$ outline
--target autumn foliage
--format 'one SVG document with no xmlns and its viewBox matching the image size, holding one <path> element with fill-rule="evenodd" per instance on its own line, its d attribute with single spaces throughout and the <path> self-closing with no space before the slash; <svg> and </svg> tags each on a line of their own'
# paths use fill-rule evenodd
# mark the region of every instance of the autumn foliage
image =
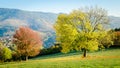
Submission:
<svg viewBox="0 0 120 68">
<path fill-rule="evenodd" d="M 56 22 L 54 26 L 56 33 L 56 41 L 60 43 L 62 48 L 61 52 L 65 53 L 69 52 L 73 50 L 81 51 L 82 49 L 83 53 L 83 57 L 87 57 L 86 56 L 87 51 L 94 51 L 99 49 L 99 47 L 104 47 L 104 45 L 109 45 L 107 44 L 111 45 L 112 44 L 112 40 L 110 35 L 108 37 L 107 33 L 108 35 L 108 29 L 105 28 L 107 27 L 109 23 L 109 19 L 107 15 L 107 13 L 104 9 L 96 7 L 94 8 L 90 8 L 88 7 L 83 10 L 77 9 L 79 10 L 75 10 L 69 14 L 60 14 L 58 17 Z M 106 41 L 103 41 L 104 40 Z"/>
<path fill-rule="evenodd" d="M 17 30 L 16 31 L 16 32 L 13 37 L 14 38 L 13 43 L 16 45 L 18 53 L 22 56 L 25 56 L 27 61 L 28 57 L 29 56 L 34 56 L 38 54 L 39 54 L 42 44 L 42 42 L 41 38 L 39 34 L 33 30 L 27 27 L 21 27 Z"/>
<path fill-rule="evenodd" d="M 120 31 L 116 31 L 115 34 L 115 36 L 114 45 L 119 46 L 120 46 Z"/>
</svg>

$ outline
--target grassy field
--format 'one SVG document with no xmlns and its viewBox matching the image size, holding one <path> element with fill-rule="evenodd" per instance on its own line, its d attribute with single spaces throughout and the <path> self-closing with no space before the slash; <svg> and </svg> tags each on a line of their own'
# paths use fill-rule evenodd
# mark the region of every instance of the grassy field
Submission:
<svg viewBox="0 0 120 68">
<path fill-rule="evenodd" d="M 93 52 L 89 52 L 87 58 L 83 58 L 80 56 L 82 56 L 81 52 L 77 52 L 65 54 L 60 53 L 56 54 L 49 55 L 37 57 L 37 58 L 30 59 L 29 61 L 13 62 L 0 63 L 0 68 L 120 68 L 120 48 L 116 48 L 118 49 L 109 49 L 101 51 Z"/>
</svg>

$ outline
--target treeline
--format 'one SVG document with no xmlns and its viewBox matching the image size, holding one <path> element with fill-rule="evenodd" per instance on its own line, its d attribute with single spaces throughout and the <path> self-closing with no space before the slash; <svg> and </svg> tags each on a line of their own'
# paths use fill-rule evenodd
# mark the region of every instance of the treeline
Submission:
<svg viewBox="0 0 120 68">
<path fill-rule="evenodd" d="M 111 30 L 114 34 L 113 45 L 109 46 L 112 47 L 120 47 L 120 28 L 116 28 Z"/>
<path fill-rule="evenodd" d="M 114 31 L 120 31 L 120 28 L 115 28 Z"/>
<path fill-rule="evenodd" d="M 59 44 L 56 44 L 50 47 L 51 48 L 46 48 L 42 49 L 39 55 L 37 56 L 46 55 L 58 53 L 60 53 L 62 48 Z"/>
</svg>

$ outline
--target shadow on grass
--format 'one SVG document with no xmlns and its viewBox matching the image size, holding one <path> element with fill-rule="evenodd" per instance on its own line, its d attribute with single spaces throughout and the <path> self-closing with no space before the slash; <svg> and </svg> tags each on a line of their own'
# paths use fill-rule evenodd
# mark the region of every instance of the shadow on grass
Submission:
<svg viewBox="0 0 120 68">
<path fill-rule="evenodd" d="M 73 56 L 77 55 L 81 55 L 82 53 L 80 50 L 79 52 L 75 52 L 65 53 L 67 54 L 63 53 L 59 53 L 47 55 L 38 56 L 31 59 L 32 60 L 37 60 L 35 59 L 39 60 L 37 59 L 42 59 L 55 58 L 64 57 L 71 56 L 75 55 Z"/>
<path fill-rule="evenodd" d="M 45 59 L 56 58 L 63 57 L 74 56 L 78 56 L 82 57 L 83 52 L 81 51 L 76 51 L 78 52 L 74 51 L 72 52 L 64 54 L 66 53 L 59 53 L 46 55 L 39 56 L 29 59 L 32 60 L 36 60 Z M 89 51 L 88 50 L 87 55 L 95 56 L 96 55 L 104 55 L 106 54 L 107 51 L 108 53 L 115 50 L 119 50 L 120 48 L 120 47 L 113 47 L 115 48 L 111 47 L 113 48 L 107 48 L 102 50 L 94 51 Z M 105 54 L 104 54 L 104 53 L 105 53 Z"/>
</svg>

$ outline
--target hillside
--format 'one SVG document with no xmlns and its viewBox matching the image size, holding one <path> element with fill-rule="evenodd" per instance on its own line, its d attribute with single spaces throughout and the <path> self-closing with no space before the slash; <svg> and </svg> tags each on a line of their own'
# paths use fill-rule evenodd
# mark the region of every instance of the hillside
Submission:
<svg viewBox="0 0 120 68">
<path fill-rule="evenodd" d="M 54 23 L 57 17 L 57 14 L 51 13 L 36 12 L 32 12 L 26 11 L 15 9 L 10 9 L 0 8 L 0 25 L 3 26 L 10 26 L 17 27 L 22 25 L 26 25 L 30 27 L 35 30 L 42 31 L 49 31 L 53 29 L 52 26 Z"/>
<path fill-rule="evenodd" d="M 81 52 L 77 52 L 65 54 L 60 53 L 56 54 L 49 55 L 43 56 L 39 56 L 35 58 L 33 58 L 27 61 L 16 62 L 12 62 L 0 63 L 0 68 L 120 68 L 120 48 L 116 48 L 114 49 L 109 49 L 95 52 L 91 52 L 87 53 L 88 55 L 88 57 L 84 58 L 80 57 L 82 56 Z"/>
<path fill-rule="evenodd" d="M 112 29 L 116 28 L 120 28 L 120 17 L 109 16 L 110 22 L 110 26 Z"/>
<path fill-rule="evenodd" d="M 55 41 L 55 33 L 53 28 L 53 24 L 54 24 L 57 18 L 58 14 L 52 13 L 41 12 L 27 11 L 16 9 L 0 8 L 0 37 L 6 36 L 10 35 L 8 36 L 12 36 L 14 33 L 17 28 L 18 30 L 18 27 L 23 26 L 28 26 L 34 30 L 35 30 L 41 33 L 42 37 L 44 41 L 44 46 L 46 47 L 50 47 Z M 120 26 L 120 17 L 109 16 L 110 20 L 110 27 L 113 28 L 119 28 Z"/>
<path fill-rule="evenodd" d="M 45 41 L 46 47 L 48 43 L 50 45 L 54 44 L 53 43 L 54 41 L 54 37 L 51 36 L 54 34 L 53 25 L 54 24 L 57 17 L 57 14 L 53 13 L 36 12 L 25 11 L 17 9 L 10 9 L 4 8 L 0 8 L 0 37 L 6 36 L 10 35 L 9 36 L 13 35 L 16 29 L 18 29 L 18 27 L 23 26 L 28 26 L 34 30 L 35 30 L 41 33 L 42 36 L 44 41 Z M 46 40 L 50 38 L 52 37 L 53 41 L 53 42 L 49 42 L 49 40 Z"/>
</svg>

